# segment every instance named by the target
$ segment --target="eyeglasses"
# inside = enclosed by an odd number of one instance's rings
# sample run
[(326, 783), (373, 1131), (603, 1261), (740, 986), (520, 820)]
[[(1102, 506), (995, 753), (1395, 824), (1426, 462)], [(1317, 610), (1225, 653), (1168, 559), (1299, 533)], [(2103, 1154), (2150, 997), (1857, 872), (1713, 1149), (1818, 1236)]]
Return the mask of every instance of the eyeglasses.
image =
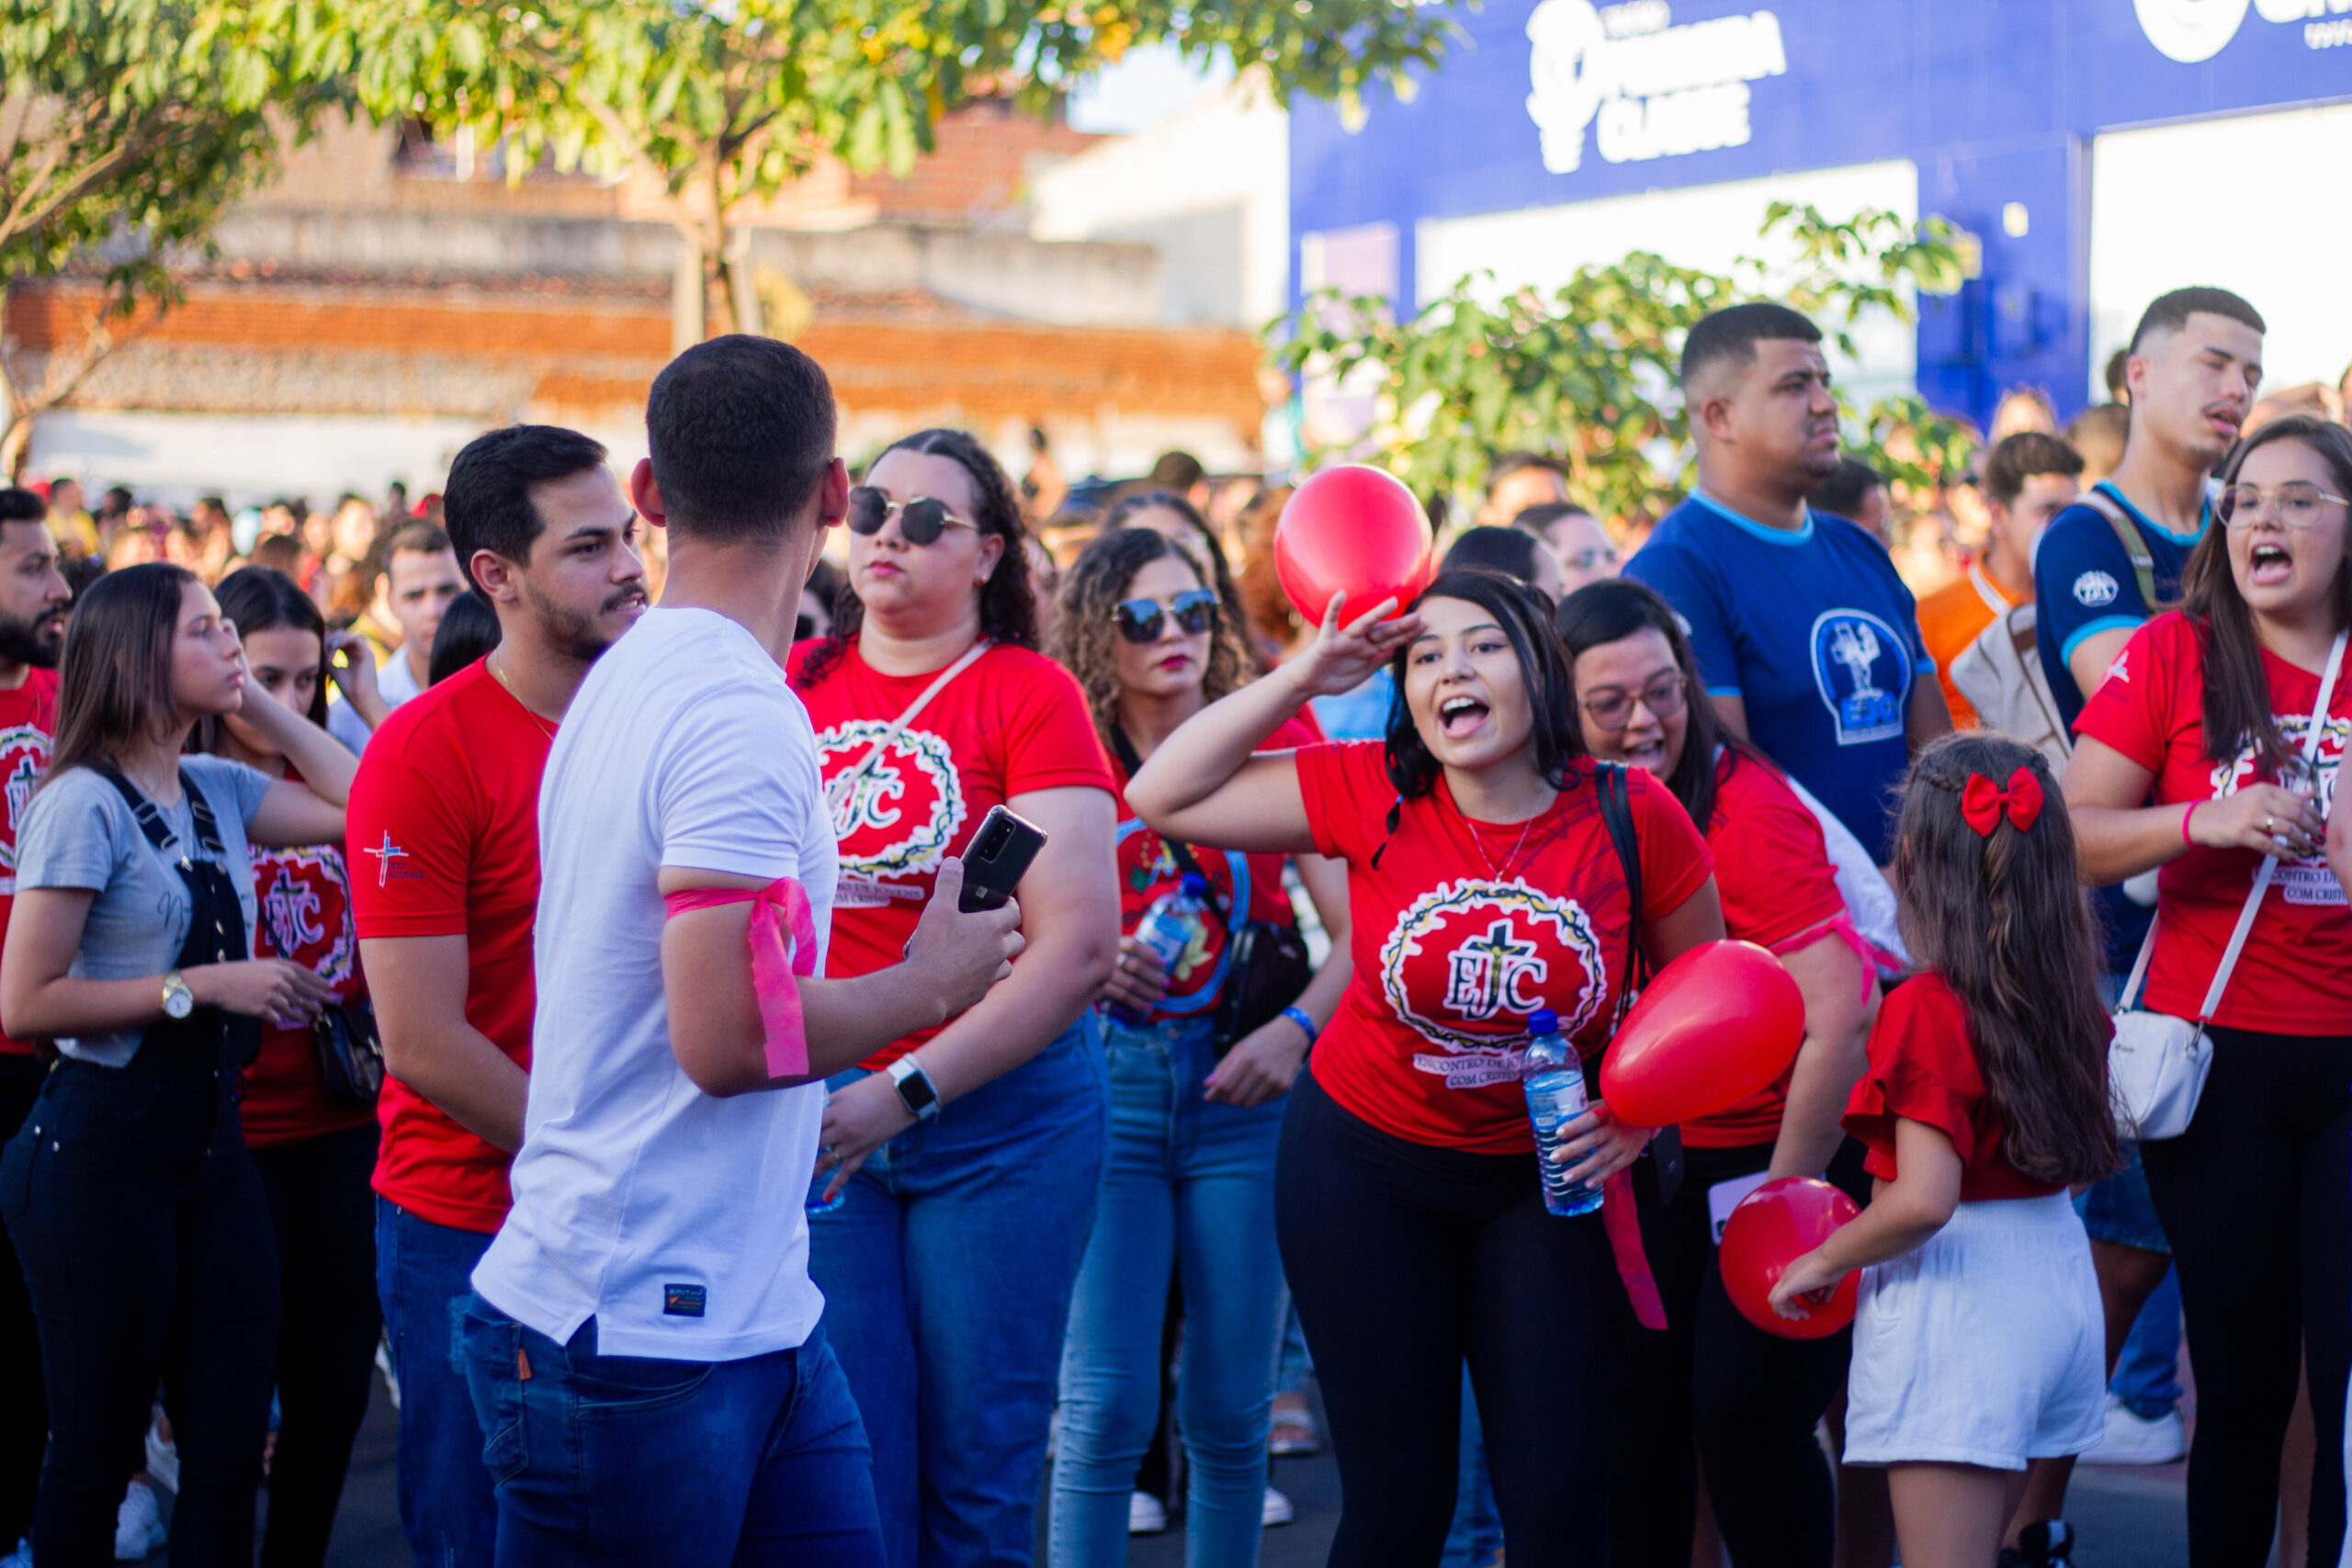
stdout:
[(2243, 483), (2225, 488), (2221, 495), (2217, 513), (2225, 527), (2249, 527), (2267, 500), (2278, 521), (2288, 529), (2304, 529), (2314, 525), (2320, 520), (2322, 502), (2352, 506), (2345, 498), (2325, 492), (2309, 481), (2295, 480), (2283, 483), (2267, 491), (2254, 483)]
[(1579, 705), (1599, 730), (1612, 734), (1622, 731), (1630, 723), (1634, 707), (1637, 701), (1655, 716), (1664, 720), (1683, 712), (1686, 705), (1686, 683), (1680, 672), (1669, 672), (1655, 678), (1635, 694), (1613, 688), (1604, 688), (1583, 699)]
[(1168, 617), (1171, 615), (1179, 629), (1189, 636), (1207, 632), (1216, 623), (1220, 604), (1216, 592), (1203, 588), (1180, 592), (1164, 609), (1159, 602), (1144, 597), (1119, 602), (1112, 607), (1112, 617), (1122, 636), (1132, 644), (1146, 645), (1160, 639)]
[(1560, 557), (1563, 565), (1574, 570), (1586, 571), (1602, 566), (1614, 567), (1620, 560), (1619, 551), (1612, 547), (1604, 547), (1579, 550)]
[(976, 525), (950, 514), (945, 503), (933, 498), (918, 497), (902, 503), (891, 502), (880, 489), (861, 485), (849, 491), (847, 525), (854, 534), (869, 536), (878, 534), (895, 511), (900, 515), (902, 535), (910, 545), (924, 547), (935, 544), (948, 527), (976, 528)]

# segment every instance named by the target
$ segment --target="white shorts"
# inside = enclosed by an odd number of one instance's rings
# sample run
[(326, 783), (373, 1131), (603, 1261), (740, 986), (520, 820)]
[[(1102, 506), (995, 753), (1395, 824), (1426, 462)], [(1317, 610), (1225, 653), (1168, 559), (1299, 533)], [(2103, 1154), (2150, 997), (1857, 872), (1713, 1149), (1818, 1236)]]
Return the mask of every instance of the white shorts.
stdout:
[(2086, 1235), (2065, 1192), (2037, 1199), (1961, 1202), (1945, 1227), (1913, 1253), (1863, 1270), (1855, 1324), (1844, 1457), (1848, 1463), (1949, 1462), (2021, 1472), (2030, 1460), (2082, 1453), (2101, 1440), (2105, 1406), (2103, 1315)]

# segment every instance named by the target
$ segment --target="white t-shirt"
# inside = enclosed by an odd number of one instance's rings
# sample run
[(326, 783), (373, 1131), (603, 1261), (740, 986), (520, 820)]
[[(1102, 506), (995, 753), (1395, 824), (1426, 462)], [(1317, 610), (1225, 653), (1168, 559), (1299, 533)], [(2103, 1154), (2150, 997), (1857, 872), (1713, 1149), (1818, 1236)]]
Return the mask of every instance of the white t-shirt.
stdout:
[[(411, 667), (405, 649), (396, 650), (378, 669), (379, 691), (389, 708), (395, 708), (418, 694), (423, 688)], [(327, 730), (356, 755), (363, 754), (372, 733), (366, 720), (337, 690), (328, 710)]]
[(693, 1085), (672, 1053), (659, 958), (665, 913), (656, 879), (662, 865), (800, 881), (813, 907), (820, 971), (836, 874), (835, 842), (824, 807), (812, 725), (780, 669), (744, 627), (708, 610), (652, 609), (593, 667), (562, 722), (542, 783), (538, 817), (542, 874), (534, 949), (538, 994), (523, 1145), (512, 1166), (513, 1211), (472, 1277), (481, 1294), (520, 1323), (562, 1343), (594, 1314), (600, 1353), (699, 1361), (735, 1360), (800, 1346), (820, 1318), (823, 1299), (808, 1277), (806, 1212), (826, 1092), (820, 1084), (714, 1100)]

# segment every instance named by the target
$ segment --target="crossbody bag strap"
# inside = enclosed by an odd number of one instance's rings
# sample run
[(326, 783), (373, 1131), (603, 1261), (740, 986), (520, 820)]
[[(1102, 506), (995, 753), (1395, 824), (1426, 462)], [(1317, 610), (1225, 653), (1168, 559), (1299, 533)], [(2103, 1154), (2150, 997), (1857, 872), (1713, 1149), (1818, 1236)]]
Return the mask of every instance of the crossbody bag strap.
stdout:
[(2160, 608), (2154, 586), (2153, 557), (2136, 525), (2130, 519), (2113, 497), (2096, 485), (2079, 498), (2105, 518), (2127, 553), (2144, 607), (2154, 615)]
[(1646, 979), (1645, 956), (1640, 942), (1644, 890), (1638, 836), (1632, 816), (1626, 769), (1623, 764), (1598, 762), (1595, 780), (1600, 813), (1621, 866), (1629, 896), (1628, 950), (1625, 984), (1619, 988), (1618, 1018), (1621, 1022), (1631, 998)]
[[(2201, 1025), (2211, 1020), (2249, 935), (2266, 891), (2275, 874), (2277, 857), (2267, 853), (2263, 855), (2252, 886), (2200, 1010), (2198, 1021)], [(2320, 735), (2324, 726), (2347, 640), (2347, 632), (2340, 630), (2334, 640), (2314, 707), (2303, 739), (2302, 756), (2307, 764), (2314, 762)]]
[(988, 651), (992, 644), (983, 638), (936, 675), (926, 688), (888, 726), (855, 765), (836, 776), (825, 788), (829, 808), (853, 795), (856, 784), (904, 729), (950, 682)]
[[(1232, 930), (1231, 913), (1220, 903), (1215, 886), (1186, 844), (1165, 834), (1159, 834), (1161, 840), (1168, 848), (1181, 873), (1201, 876), (1208, 906), (1229, 936)], [(1130, 739), (1126, 737), (1122, 727), (1114, 723), (1111, 727), (1112, 748), (1130, 780), (1140, 771), (1141, 760)]]

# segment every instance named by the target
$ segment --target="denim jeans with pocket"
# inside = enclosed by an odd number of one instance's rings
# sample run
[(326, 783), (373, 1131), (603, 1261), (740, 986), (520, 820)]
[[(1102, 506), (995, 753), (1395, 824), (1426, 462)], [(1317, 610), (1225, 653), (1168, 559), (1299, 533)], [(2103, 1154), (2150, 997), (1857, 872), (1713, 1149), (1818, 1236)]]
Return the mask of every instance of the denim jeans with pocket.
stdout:
[(402, 1527), (419, 1568), (491, 1568), (495, 1542), (496, 1507), (482, 1455), (484, 1438), (469, 1395), (460, 1338), (462, 1314), (472, 1294), (470, 1274), (493, 1238), (492, 1233), (469, 1231), (426, 1221), (378, 1195), (376, 1201), (376, 1264), (378, 1291), (401, 1397), (397, 1461), (397, 1491)]
[(498, 1568), (695, 1568), (881, 1567), (869, 1450), (854, 1401), (819, 1327), (797, 1348), (716, 1363), (600, 1355), (593, 1317), (563, 1344), (520, 1325), (477, 1294), (462, 1314), (461, 1331), (470, 1393), (485, 1439), (483, 1453), (498, 1505)]
[(1191, 1568), (1249, 1568), (1256, 1562), (1266, 1482), (1266, 1445), (1277, 1354), (1287, 1302), (1273, 1230), (1273, 1166), (1285, 1100), (1246, 1109), (1205, 1100), (1202, 1087), (1216, 1063), (1211, 1021), (1188, 1020), (1132, 1027), (1112, 1021), (1106, 1041), (1112, 1130), (1094, 1222), (1078, 1281), (1062, 1362), (1060, 1438), (1054, 1472), (1049, 1561), (1053, 1568), (1115, 1568), (1126, 1560), (1128, 1499), (1159, 1410), (1162, 1314), (1171, 1268), (1181, 1280), (1184, 1321), (1177, 1405), (1188, 1465), (1187, 1562)]
[[(875, 1486), (889, 1568), (1030, 1568), (1035, 1510), (1070, 1299), (1093, 1216), (1106, 1136), (1101, 1026), (1091, 1010), (1030, 1061), (948, 1104), (871, 1153), (833, 1212), (811, 1214), (810, 1273), (827, 1299), (826, 1328), (873, 1442)], [(865, 1075), (854, 1069), (830, 1081), (833, 1089)]]

